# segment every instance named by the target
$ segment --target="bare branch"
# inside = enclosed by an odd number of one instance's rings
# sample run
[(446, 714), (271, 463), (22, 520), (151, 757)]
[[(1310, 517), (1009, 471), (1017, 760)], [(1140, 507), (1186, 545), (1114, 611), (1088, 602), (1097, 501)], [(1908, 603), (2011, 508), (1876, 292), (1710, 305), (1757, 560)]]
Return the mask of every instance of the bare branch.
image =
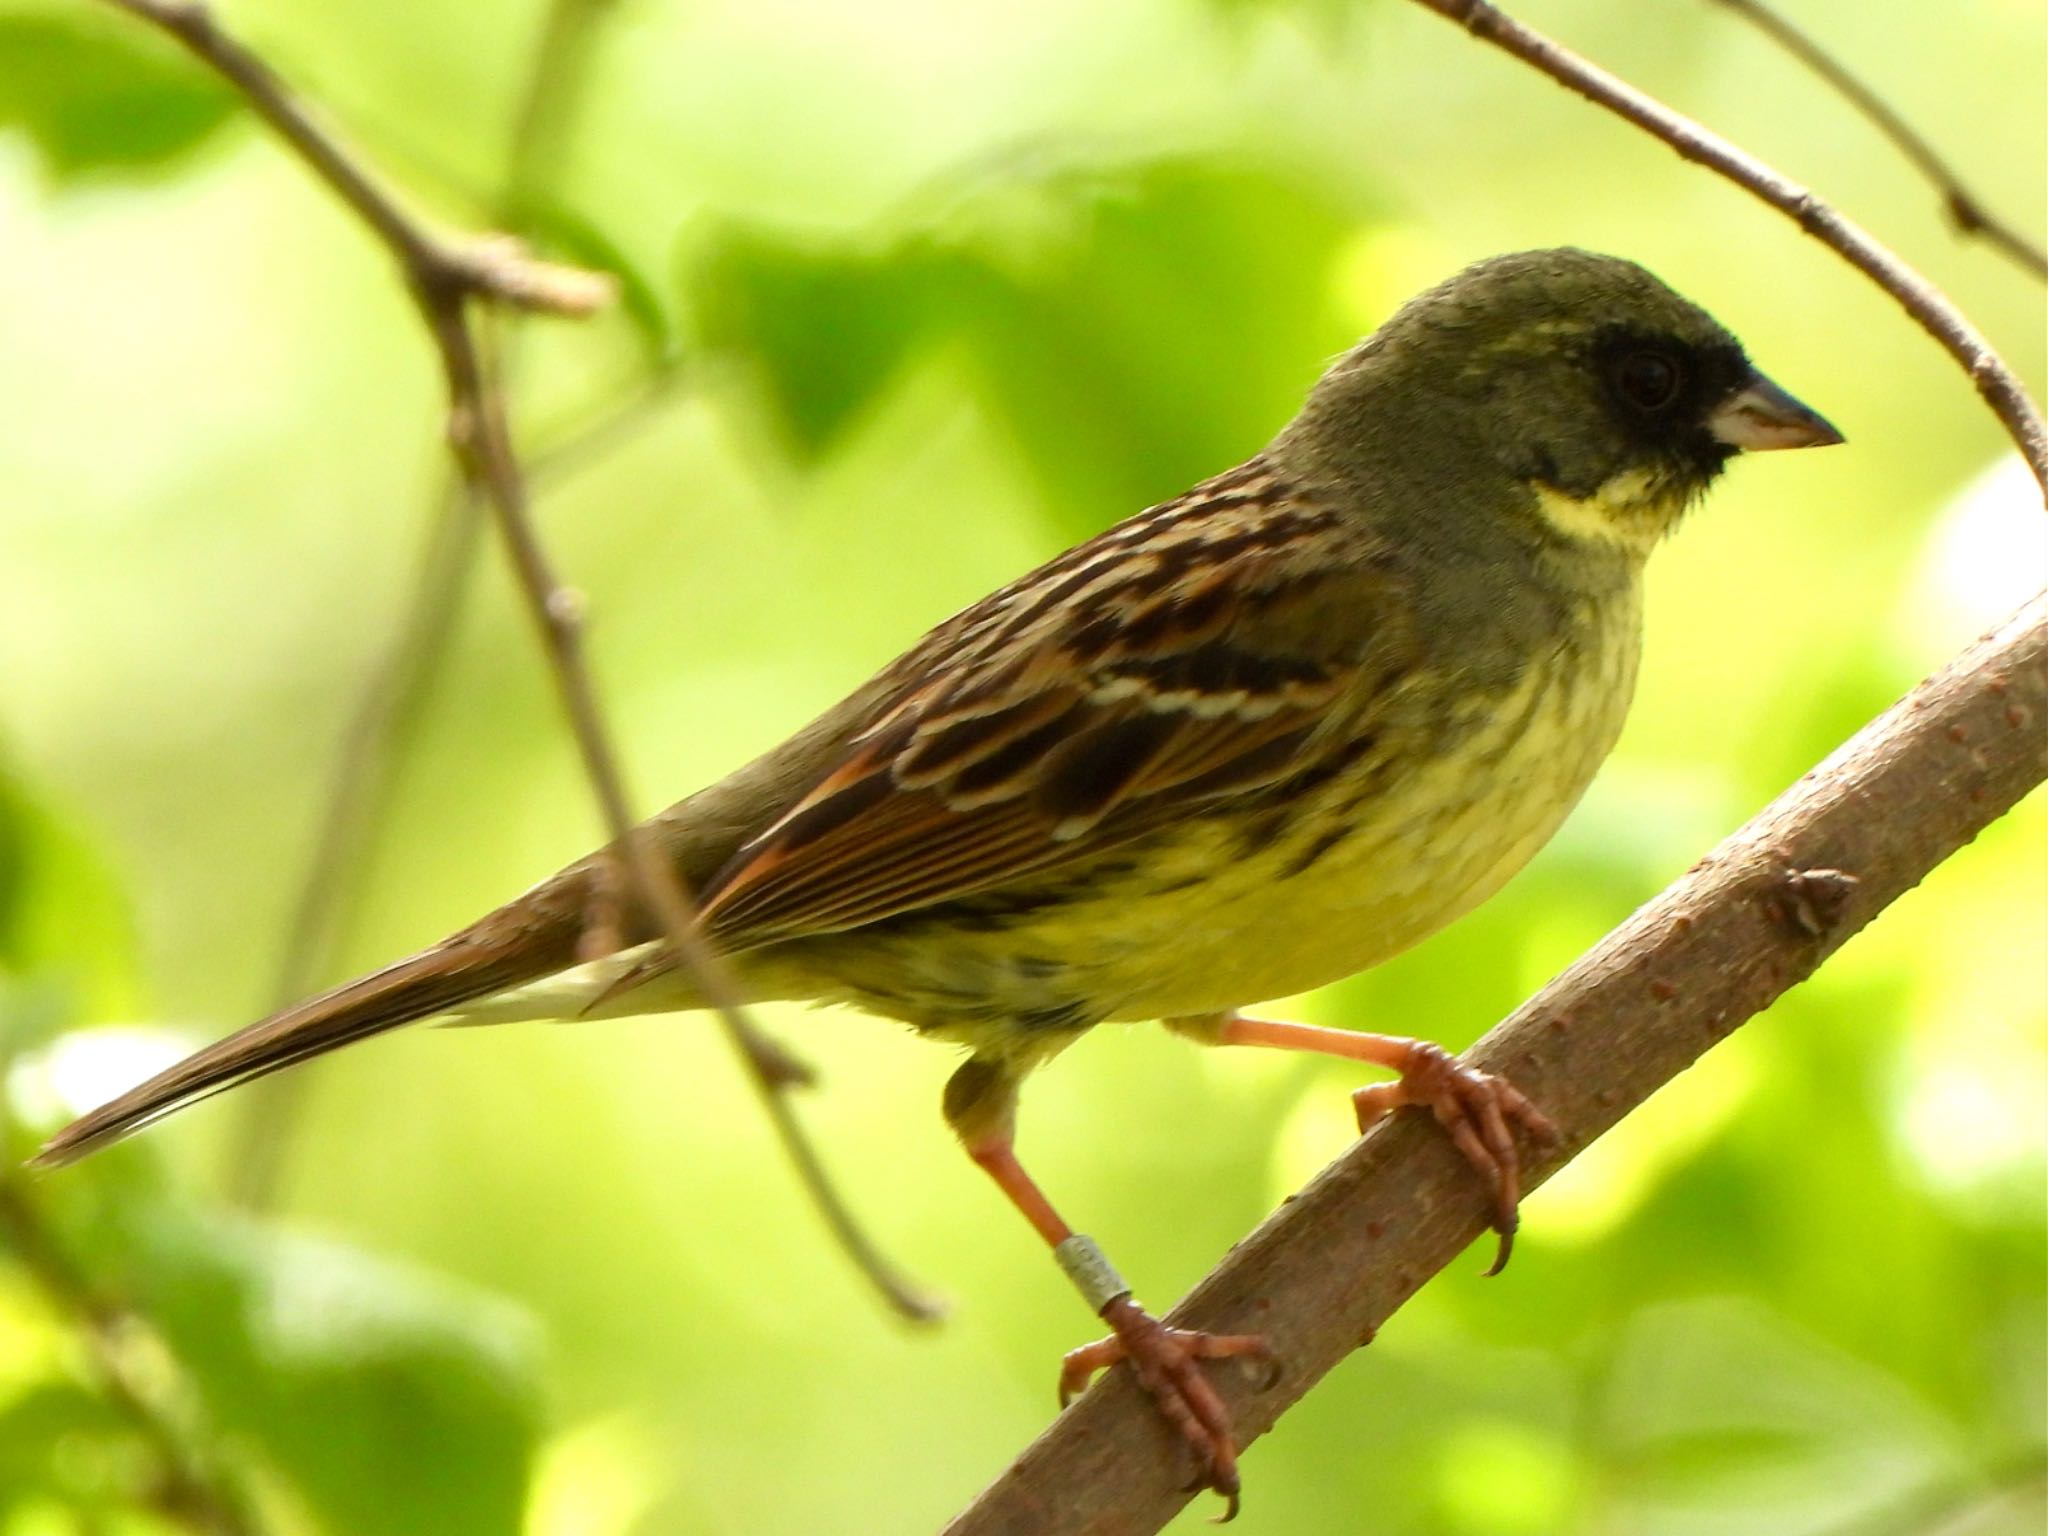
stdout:
[[(460, 480), (441, 496), (398, 628), (363, 686), (336, 752), (318, 828), (271, 992), (279, 1007), (307, 994), (317, 982), (339, 937), (365, 838), (386, 799), (396, 760), (422, 715), (434, 674), (460, 616), (482, 510), (471, 488)], [(669, 365), (526, 456), (530, 483), (575, 473), (673, 397), (684, 370)], [(231, 1161), (239, 1200), (250, 1207), (264, 1204), (276, 1173), (279, 1124), (292, 1118), (282, 1096), (297, 1092), (308, 1079), (287, 1073), (250, 1086), (251, 1095), (265, 1095)]]
[(105, 0), (159, 27), (235, 88), (257, 114), (279, 134), (397, 258), (413, 286), (422, 293), (446, 293), (458, 299), (479, 295), (513, 308), (575, 316), (592, 313), (611, 302), (616, 284), (607, 274), (536, 260), (512, 237), (494, 233), (457, 242), (434, 233), (401, 206), (323, 126), (263, 60), (221, 29), (203, 0)]
[[(399, 757), (423, 714), (435, 674), (461, 614), (483, 518), (479, 498), (455, 466), (450, 483), (438, 492), (413, 590), (393, 636), (364, 681), (335, 752), (312, 850), (289, 923), (270, 995), (277, 1009), (308, 995), (327, 972), (360, 891), (368, 835), (386, 807)], [(589, 33), (614, 0), (552, 0), (535, 46), (531, 68), (515, 114), (495, 218), (509, 230), (522, 226), (522, 212), (546, 183), (566, 139), (591, 50)], [(227, 1158), (232, 1197), (248, 1209), (264, 1209), (275, 1195), (289, 1143), (313, 1077), (285, 1073), (250, 1086)], [(501, 343), (501, 370), (507, 368), (515, 332)]]
[(1657, 138), (1684, 157), (1731, 180), (1787, 216), (1878, 284), (1962, 366), (2013, 440), (2048, 497), (2048, 427), (2022, 384), (1978, 330), (1930, 283), (1893, 253), (1810, 191), (1695, 122), (1506, 15), (1487, 0), (1415, 0)]
[[(279, 1008), (309, 993), (328, 968), (359, 889), (365, 840), (388, 798), (396, 766), (424, 713), (436, 674), (459, 619), (474, 559), (482, 509), (472, 488), (459, 478), (440, 495), (413, 586), (395, 633), (365, 679), (336, 749), (319, 820), (270, 993)], [(252, 1084), (226, 1161), (233, 1200), (258, 1211), (270, 1203), (280, 1178), (291, 1133), (313, 1078), (282, 1073)], [(530, 484), (574, 474), (675, 398), (687, 371), (671, 362), (525, 456)], [(779, 1085), (809, 1082), (810, 1072), (770, 1037), (746, 1044), (747, 1055), (767, 1061)], [(811, 1198), (829, 1178), (806, 1147), (793, 1155)], [(844, 1212), (844, 1200), (835, 1194), (824, 1204)], [(807, 1136), (799, 1123), (777, 1134)]]
[(584, 657), (581, 597), (557, 579), (534, 526), (501, 390), (479, 347), (471, 300), (495, 301), (518, 309), (583, 314), (610, 298), (609, 278), (532, 261), (510, 237), (490, 236), (455, 245), (426, 231), (324, 130), (266, 63), (223, 31), (200, 0), (106, 0), (164, 29), (235, 88), (381, 240), (401, 267), (441, 363), (448, 391), (448, 437), (466, 481), (485, 499), (541, 642), (617, 858), (750, 1068), (750, 1077), (790, 1156), (839, 1242), (895, 1309), (911, 1321), (933, 1320), (942, 1309), (873, 1249), (825, 1177), (782, 1090), (803, 1071), (746, 1018), (728, 968), (702, 938), (678, 873), (634, 817)]
[(758, 1096), (838, 1242), (899, 1313), (911, 1321), (936, 1321), (943, 1306), (898, 1272), (876, 1248), (837, 1197), (782, 1090), (796, 1070), (745, 1018), (725, 964), (703, 940), (679, 876), (649, 829), (633, 824), (616, 761), (610, 752), (582, 657), (581, 599), (554, 578), (527, 512), (526, 491), (508, 433), (501, 399), (490, 383), (460, 302), (423, 306), (449, 378), (452, 441), (491, 504), (523, 590), (540, 625), (589, 778), (596, 789), (612, 832), (614, 853), (622, 854), (636, 887), (750, 1065)]
[[(1561, 1128), (1559, 1143), (1524, 1154), (1533, 1188), (1699, 1056), (1806, 976), (1864, 925), (2048, 776), (2048, 592), (1883, 714), (1479, 1042), (1467, 1059), (1515, 1079)], [(1174, 1327), (1267, 1334), (1284, 1369), (1277, 1387), (1261, 1393), (1242, 1375), (1220, 1371), (1216, 1380), (1245, 1439), (1258, 1436), (1484, 1230), (1490, 1205), (1465, 1162), (1423, 1112), (1404, 1111), (1374, 1130), (1236, 1248), (1166, 1319)], [(1137, 1536), (1157, 1530), (1190, 1499), (1181, 1453), (1141, 1389), (1114, 1371), (1069, 1409), (946, 1530), (945, 1536)]]
[(1995, 214), (1963, 184), (1957, 173), (1903, 117), (1808, 35), (1759, 0), (1709, 0), (1745, 19), (1799, 61), (1849, 102), (1937, 189), (1945, 214), (1960, 236), (1980, 238), (2037, 278), (2048, 279), (2048, 254)]

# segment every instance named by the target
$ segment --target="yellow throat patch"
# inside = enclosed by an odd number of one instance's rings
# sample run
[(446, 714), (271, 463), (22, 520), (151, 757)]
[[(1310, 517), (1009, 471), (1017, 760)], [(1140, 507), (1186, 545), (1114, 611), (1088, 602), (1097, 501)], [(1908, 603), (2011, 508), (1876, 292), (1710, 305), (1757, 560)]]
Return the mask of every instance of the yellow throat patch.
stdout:
[(1577, 498), (1541, 482), (1531, 483), (1539, 512), (1554, 529), (1574, 541), (1622, 549), (1641, 559), (1673, 529), (1684, 513), (1689, 498), (1665, 477), (1640, 468), (1613, 475), (1587, 497)]

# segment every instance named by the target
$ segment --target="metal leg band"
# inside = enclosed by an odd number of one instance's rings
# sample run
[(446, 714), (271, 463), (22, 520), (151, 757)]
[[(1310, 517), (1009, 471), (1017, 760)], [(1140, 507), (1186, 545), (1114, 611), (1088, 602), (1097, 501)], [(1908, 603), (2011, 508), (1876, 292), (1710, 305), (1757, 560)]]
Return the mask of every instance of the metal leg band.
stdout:
[(1113, 1301), (1131, 1294), (1131, 1290), (1092, 1238), (1082, 1234), (1071, 1234), (1054, 1248), (1054, 1256), (1063, 1271), (1080, 1292), (1090, 1309), (1098, 1314)]

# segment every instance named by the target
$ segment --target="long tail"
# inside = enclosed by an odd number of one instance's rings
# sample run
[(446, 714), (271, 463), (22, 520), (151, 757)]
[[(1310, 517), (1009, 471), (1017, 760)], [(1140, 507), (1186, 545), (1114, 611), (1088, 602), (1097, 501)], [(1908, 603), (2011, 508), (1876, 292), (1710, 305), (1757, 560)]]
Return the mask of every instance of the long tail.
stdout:
[(434, 947), (261, 1020), (201, 1050), (64, 1128), (32, 1160), (36, 1167), (71, 1163), (157, 1120), (212, 1095), (346, 1045), (447, 1010), (573, 964), (585, 913), (586, 865), (572, 868)]

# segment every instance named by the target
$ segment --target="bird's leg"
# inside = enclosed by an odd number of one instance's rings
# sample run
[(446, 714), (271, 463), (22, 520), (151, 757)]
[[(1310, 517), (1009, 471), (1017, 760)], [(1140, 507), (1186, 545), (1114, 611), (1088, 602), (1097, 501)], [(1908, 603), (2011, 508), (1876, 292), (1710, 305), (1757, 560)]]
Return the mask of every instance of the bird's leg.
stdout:
[(1208, 1043), (1255, 1045), (1319, 1053), (1381, 1065), (1401, 1074), (1395, 1082), (1355, 1089), (1353, 1099), (1361, 1134), (1391, 1110), (1409, 1104), (1427, 1106), (1466, 1158), (1486, 1177), (1495, 1195), (1493, 1226), (1500, 1236), (1498, 1255), (1488, 1274), (1498, 1274), (1508, 1260), (1518, 1219), (1521, 1161), (1511, 1128), (1516, 1125), (1545, 1140), (1555, 1135), (1555, 1126), (1511, 1082), (1462, 1064), (1440, 1046), (1422, 1040), (1254, 1018), (1236, 1012), (1169, 1021), (1170, 1027)]
[(1004, 1064), (976, 1056), (962, 1066), (947, 1085), (944, 1111), (967, 1151), (1052, 1248), (1056, 1260), (1090, 1306), (1112, 1330), (1110, 1336), (1065, 1355), (1059, 1381), (1060, 1403), (1064, 1408), (1098, 1370), (1126, 1361), (1169, 1425), (1189, 1445), (1197, 1464), (1192, 1486), (1207, 1486), (1226, 1498), (1225, 1521), (1237, 1513), (1240, 1489), (1235, 1438), (1228, 1409), (1200, 1368), (1200, 1361), (1236, 1357), (1271, 1358), (1265, 1339), (1252, 1335), (1219, 1335), (1167, 1327), (1144, 1311), (1093, 1239), (1072, 1230), (1020, 1164), (1013, 1150), (1017, 1078)]

